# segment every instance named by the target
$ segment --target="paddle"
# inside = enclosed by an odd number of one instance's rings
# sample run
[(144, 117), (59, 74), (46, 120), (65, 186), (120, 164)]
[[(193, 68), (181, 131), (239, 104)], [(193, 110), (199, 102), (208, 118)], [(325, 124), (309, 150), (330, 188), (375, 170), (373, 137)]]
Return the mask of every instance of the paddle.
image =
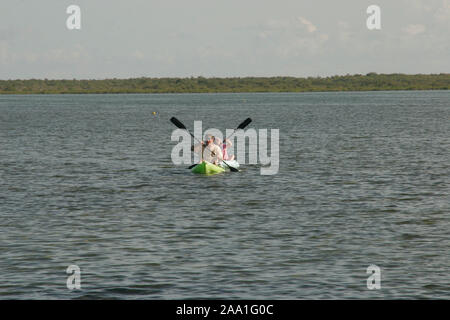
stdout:
[(248, 118), (242, 122), (237, 128), (236, 130), (235, 128), (231, 135), (228, 136), (224, 141), (224, 142), (232, 136), (233, 136), (236, 131), (240, 129), (244, 129), (248, 124), (252, 122), (251, 118)]
[[(250, 122), (252, 122), (251, 118), (248, 118), (242, 122), (237, 128), (233, 130), (232, 134), (229, 135), (224, 141), (225, 144), (227, 140), (234, 135), (235, 132), (240, 129), (244, 129)], [(222, 160), (229, 168), (231, 168), (226, 162)], [(238, 169), (237, 171), (239, 171)]]
[[(184, 125), (184, 124), (174, 117), (173, 116), (170, 120), (174, 125), (180, 129), (185, 130), (196, 140), (200, 142)], [(245, 120), (239, 125), (227, 139), (230, 137), (234, 134), (236, 130), (245, 128), (252, 120), (249, 117)], [(232, 167), (225, 161), (221, 161), (229, 168), (231, 172), (239, 172), (239, 170), (233, 167)], [(198, 164), (195, 164), (191, 166), (188, 168), (190, 169), (197, 165)]]

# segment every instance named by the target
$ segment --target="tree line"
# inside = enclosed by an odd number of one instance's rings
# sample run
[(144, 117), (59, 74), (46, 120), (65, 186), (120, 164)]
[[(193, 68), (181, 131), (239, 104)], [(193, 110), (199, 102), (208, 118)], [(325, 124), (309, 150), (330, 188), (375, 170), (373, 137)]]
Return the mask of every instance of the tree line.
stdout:
[(365, 75), (358, 74), (353, 75), (322, 77), (308, 77), (304, 78), (290, 77), (249, 77), (217, 78), (194, 77), (186, 78), (146, 78), (90, 80), (56, 80), (40, 79), (18, 80), (0, 80), (0, 94), (91, 94), (114, 93), (201, 93), (254, 92), (304, 92), (327, 91), (374, 91), (397, 90), (450, 90), (450, 73), (409, 75), (403, 74), (385, 74), (369, 73)]

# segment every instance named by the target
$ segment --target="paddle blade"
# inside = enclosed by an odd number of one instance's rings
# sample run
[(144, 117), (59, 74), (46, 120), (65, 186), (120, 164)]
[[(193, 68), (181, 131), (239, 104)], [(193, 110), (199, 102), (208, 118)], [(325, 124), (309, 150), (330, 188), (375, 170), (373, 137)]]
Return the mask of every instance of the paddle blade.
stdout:
[(181, 129), (187, 130), (185, 126), (177, 119), (174, 117), (173, 116), (170, 120), (175, 126)]
[(229, 165), (225, 161), (221, 161), (230, 169), (231, 172), (239, 172), (239, 170)]
[(237, 129), (241, 129), (245, 128), (248, 124), (252, 122), (253, 121), (249, 118), (246, 119), (246, 120), (239, 125)]

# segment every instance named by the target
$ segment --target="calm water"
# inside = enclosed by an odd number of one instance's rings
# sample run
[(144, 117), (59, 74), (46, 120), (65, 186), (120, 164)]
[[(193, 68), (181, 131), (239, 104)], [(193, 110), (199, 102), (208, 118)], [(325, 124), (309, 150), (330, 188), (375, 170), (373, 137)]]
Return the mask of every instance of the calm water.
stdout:
[[(125, 95), (0, 96), (0, 299), (68, 299), (72, 298), (113, 299), (234, 298), (265, 299), (450, 298), (450, 93), (443, 91), (417, 92), (239, 94)], [(167, 120), (174, 115), (192, 129), (194, 120), (203, 120), (204, 126), (226, 129), (235, 127), (248, 116), (254, 119), (249, 128), (280, 128), (280, 172), (273, 176), (260, 176), (260, 165), (242, 165), (242, 172), (207, 177), (193, 175), (186, 167), (172, 165), (170, 154), (175, 143), (169, 139), (174, 126)], [(81, 290), (68, 291), (66, 269), (71, 263), (81, 267)], [(366, 269), (371, 263), (381, 267), (381, 290), (368, 290)]]

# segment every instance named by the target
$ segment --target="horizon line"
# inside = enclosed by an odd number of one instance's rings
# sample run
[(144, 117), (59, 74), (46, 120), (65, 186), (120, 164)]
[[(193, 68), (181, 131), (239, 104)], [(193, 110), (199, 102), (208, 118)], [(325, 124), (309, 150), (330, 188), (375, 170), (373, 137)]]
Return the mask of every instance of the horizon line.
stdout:
[(356, 76), (385, 75), (390, 76), (395, 75), (418, 76), (427, 76), (450, 75), (450, 72), (430, 73), (401, 73), (403, 72), (385, 73), (369, 72), (365, 74), (360, 73), (348, 74), (321, 75), (311, 76), (300, 76), (282, 75), (260, 76), (244, 75), (246, 76), (204, 76), (200, 75), (182, 76), (169, 76), (157, 77), (147, 76), (125, 77), (88, 78), (18, 78), (0, 79), (0, 81), (23, 81), (36, 80), (43, 81), (41, 80), (56, 81), (92, 81), (115, 80), (151, 79), (196, 79), (200, 78), (207, 79), (242, 79), (255, 78), (259, 79), (282, 78), (304, 79), (313, 78), (326, 78), (341, 77)]

